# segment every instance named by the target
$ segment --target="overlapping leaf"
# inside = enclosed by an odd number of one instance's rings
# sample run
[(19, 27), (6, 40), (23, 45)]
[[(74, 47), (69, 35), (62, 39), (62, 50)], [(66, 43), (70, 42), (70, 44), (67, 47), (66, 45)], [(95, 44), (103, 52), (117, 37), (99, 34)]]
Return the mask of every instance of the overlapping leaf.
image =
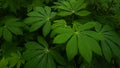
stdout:
[(58, 15), (63, 16), (67, 16), (73, 14), (80, 16), (86, 16), (90, 14), (90, 12), (86, 10), (84, 10), (86, 7), (86, 3), (84, 3), (84, 0), (68, 0), (70, 1), (66, 0), (68, 1), (63, 0), (63, 1), (58, 2), (54, 3), (56, 4), (55, 8), (62, 10), (58, 13)]
[(23, 33), (21, 27), (22, 27), (22, 23), (18, 21), (20, 20), (14, 17), (7, 17), (3, 20), (4, 26), (1, 26), (0, 29), (0, 37), (4, 36), (2, 37), (7, 41), (11, 41), (12, 40), (12, 36), (14, 36), (11, 34), (20, 35), (24, 34)]
[[(82, 24), (78, 26), (79, 25), (76, 25), (73, 27), (77, 29), (69, 28), (71, 27), (67, 26), (62, 25), (64, 26), (59, 26), (54, 29), (53, 29), (52, 33), (56, 35), (53, 36), (56, 36), (54, 39), (53, 43), (59, 44), (67, 42), (66, 50), (67, 54), (69, 60), (71, 60), (77, 55), (78, 51), (79, 51), (79, 52), (84, 59), (89, 62), (92, 60), (92, 52), (93, 52), (99, 55), (102, 55), (100, 46), (99, 45), (96, 39), (97, 38), (95, 38), (90, 34), (94, 34), (98, 36), (100, 35), (96, 32), (91, 30), (90, 29), (94, 27), (95, 27), (96, 23), (97, 22), (89, 22), (83, 25)], [(56, 22), (58, 23), (53, 24), (53, 28), (55, 24), (55, 26), (60, 22)]]
[[(64, 65), (65, 61), (64, 60), (59, 54), (59, 53), (56, 52), (49, 49), (48, 50), (48, 45), (46, 41), (41, 37), (38, 37), (38, 43), (33, 41), (29, 42), (26, 43), (26, 47), (27, 49), (24, 53), (24, 57), (27, 61), (26, 66), (25, 64), (25, 68), (35, 68), (33, 67), (38, 68), (56, 68), (56, 64), (55, 61), (60, 64), (63, 65)], [(59, 60), (60, 59), (62, 60)]]
[[(51, 8), (50, 7), (44, 7), (44, 8), (43, 7), (35, 7), (33, 10), (33, 11), (31, 11), (30, 13), (28, 13), (28, 15), (29, 17), (25, 19), (25, 23), (32, 26), (30, 27), (30, 32), (32, 32), (38, 30), (41, 27), (43, 26), (43, 35), (46, 36), (50, 31), (51, 28), (50, 27), (51, 27), (51, 20), (55, 16), (55, 13), (54, 12), (51, 12)], [(43, 25), (44, 25), (44, 26)]]
[(106, 60), (109, 62), (110, 62), (113, 55), (114, 55), (119, 58), (120, 58), (120, 52), (119, 54), (120, 50), (120, 38), (113, 30), (109, 25), (105, 25), (103, 26), (99, 24), (95, 26), (97, 27), (95, 28), (96, 30), (104, 39), (101, 40), (101, 42), (102, 50)]

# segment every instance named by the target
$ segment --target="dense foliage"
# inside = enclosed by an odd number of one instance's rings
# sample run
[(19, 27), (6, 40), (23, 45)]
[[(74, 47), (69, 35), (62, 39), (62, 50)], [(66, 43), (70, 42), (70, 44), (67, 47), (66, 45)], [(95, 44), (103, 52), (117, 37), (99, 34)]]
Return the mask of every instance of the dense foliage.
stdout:
[(0, 68), (120, 68), (120, 0), (28, 0), (0, 0)]

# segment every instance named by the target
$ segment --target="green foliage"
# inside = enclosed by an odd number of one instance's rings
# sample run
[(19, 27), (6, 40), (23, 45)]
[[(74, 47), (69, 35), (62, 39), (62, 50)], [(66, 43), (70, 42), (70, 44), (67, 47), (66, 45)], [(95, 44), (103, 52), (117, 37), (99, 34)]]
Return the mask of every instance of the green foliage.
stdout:
[(28, 0), (0, 0), (0, 68), (120, 68), (120, 11), (120, 0)]

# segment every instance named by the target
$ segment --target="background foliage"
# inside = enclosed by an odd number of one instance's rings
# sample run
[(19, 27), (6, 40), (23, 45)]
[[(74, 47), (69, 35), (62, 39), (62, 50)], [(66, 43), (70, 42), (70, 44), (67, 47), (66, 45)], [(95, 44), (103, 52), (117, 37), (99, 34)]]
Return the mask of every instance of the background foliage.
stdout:
[(120, 0), (28, 0), (0, 0), (0, 68), (120, 68)]

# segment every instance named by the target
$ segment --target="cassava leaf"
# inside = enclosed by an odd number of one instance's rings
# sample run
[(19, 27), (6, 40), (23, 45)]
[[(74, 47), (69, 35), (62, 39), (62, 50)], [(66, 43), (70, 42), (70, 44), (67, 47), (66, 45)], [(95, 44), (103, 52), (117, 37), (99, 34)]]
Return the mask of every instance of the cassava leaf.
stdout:
[(82, 37), (78, 36), (78, 42), (79, 40), (78, 44), (79, 52), (84, 59), (88, 62), (90, 63), (92, 59), (92, 51), (90, 46), (86, 43), (87, 41), (86, 42), (87, 37), (85, 36), (80, 36)]
[(109, 62), (110, 62), (112, 57), (112, 53), (110, 47), (109, 47), (107, 42), (103, 41), (101, 41), (102, 50), (106, 60)]
[(77, 36), (73, 35), (75, 36), (72, 36), (72, 37), (67, 43), (66, 49), (68, 60), (71, 60), (77, 55), (78, 51), (78, 47), (77, 42), (78, 44)]

